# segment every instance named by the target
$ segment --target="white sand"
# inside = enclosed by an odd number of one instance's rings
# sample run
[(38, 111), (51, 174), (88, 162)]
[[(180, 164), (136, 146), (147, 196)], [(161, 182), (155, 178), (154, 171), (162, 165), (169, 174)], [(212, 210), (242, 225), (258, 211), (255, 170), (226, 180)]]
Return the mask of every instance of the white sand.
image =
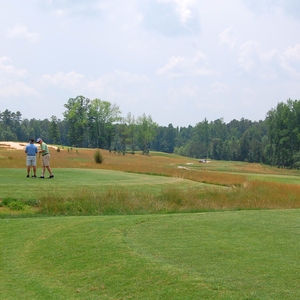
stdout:
[[(5, 147), (12, 150), (14, 149), (19, 150), (25, 150), (25, 148), (28, 143), (11, 142), (9, 141), (0, 141), (0, 147)], [(58, 147), (48, 145), (48, 147), (51, 147), (56, 149)], [(37, 145), (38, 147), (40, 146), (38, 145)]]

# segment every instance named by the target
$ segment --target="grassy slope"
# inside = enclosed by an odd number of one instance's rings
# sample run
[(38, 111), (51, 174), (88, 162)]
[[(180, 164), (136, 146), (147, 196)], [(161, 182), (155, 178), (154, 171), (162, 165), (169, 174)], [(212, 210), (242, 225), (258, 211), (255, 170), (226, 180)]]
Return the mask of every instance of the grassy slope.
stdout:
[(0, 286), (2, 298), (7, 300), (14, 299), (299, 299), (299, 264), (300, 230), (298, 225), (300, 210), (276, 211), (251, 211), (195, 214), (97, 217), (67, 217), (0, 220), (1, 265), (0, 272)]
[[(298, 287), (299, 277), (299, 210), (277, 210), (273, 211), (253, 211), (162, 215), (96, 217), (81, 217), (17, 219), (0, 219), (0, 287), (2, 299), (271, 299), (299, 299), (300, 295)], [(296, 182), (299, 175), (297, 171), (280, 170), (261, 165), (235, 162), (212, 162), (208, 164), (197, 164), (195, 160), (169, 155), (154, 153), (148, 157), (137, 155), (115, 155), (104, 151), (105, 163), (100, 166), (93, 163), (93, 150), (79, 150), (79, 152), (51, 152), (52, 165), (56, 176), (54, 180), (25, 179), (24, 152), (0, 151), (0, 192), (11, 194), (37, 193), (58, 189), (68, 191), (82, 185), (101, 189), (98, 180), (109, 186), (117, 182), (133, 188), (149, 189), (151, 193), (156, 191), (159, 185), (176, 183), (175, 179), (187, 175), (180, 169), (174, 178), (115, 172), (108, 170), (116, 170), (157, 173), (173, 170), (179, 166), (186, 166), (190, 169), (207, 172), (204, 177), (211, 173), (223, 172), (216, 182), (229, 174), (243, 173), (246, 177), (233, 176), (233, 182), (250, 176), (260, 180), (276, 178), (280, 181)], [(254, 192), (249, 202), (258, 197)], [(150, 184), (144, 184), (146, 177)]]

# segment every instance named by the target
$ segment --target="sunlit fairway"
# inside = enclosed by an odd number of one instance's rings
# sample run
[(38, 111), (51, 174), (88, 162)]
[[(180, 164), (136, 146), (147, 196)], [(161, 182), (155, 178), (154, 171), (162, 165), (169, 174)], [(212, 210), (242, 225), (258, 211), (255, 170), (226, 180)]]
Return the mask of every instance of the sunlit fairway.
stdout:
[(300, 295), (299, 285), (300, 233), (299, 220), (300, 210), (268, 211), (249, 211), (187, 214), (130, 216), (79, 217), (0, 219), (1, 264), (0, 273), (1, 299), (16, 299), (225, 299), (299, 299)]
[[(104, 160), (103, 164), (96, 164), (93, 159), (94, 149), (62, 149), (59, 153), (51, 148), (51, 164), (55, 177), (51, 179), (26, 178), (24, 151), (0, 148), (0, 299), (188, 299), (299, 299), (300, 213), (300, 179), (298, 170), (282, 170), (263, 165), (240, 162), (218, 162), (200, 163), (195, 159), (160, 153), (152, 153), (148, 156), (137, 153), (124, 155), (101, 150)], [(39, 160), (38, 177), (41, 170)]]
[(46, 193), (59, 192), (67, 197), (68, 194), (85, 189), (95, 193), (104, 191), (109, 188), (118, 187), (120, 188), (125, 187), (133, 191), (141, 191), (151, 193), (156, 193), (162, 189), (167, 187), (178, 186), (182, 189), (197, 187), (202, 188), (205, 184), (181, 178), (149, 175), (110, 170), (94, 169), (66, 169), (64, 168), (56, 169), (54, 173), (55, 175), (54, 179), (45, 178), (41, 179), (26, 178), (26, 172), (20, 168), (10, 169), (0, 169), (0, 183), (1, 197), (12, 197), (20, 199), (25, 198), (39, 198)]

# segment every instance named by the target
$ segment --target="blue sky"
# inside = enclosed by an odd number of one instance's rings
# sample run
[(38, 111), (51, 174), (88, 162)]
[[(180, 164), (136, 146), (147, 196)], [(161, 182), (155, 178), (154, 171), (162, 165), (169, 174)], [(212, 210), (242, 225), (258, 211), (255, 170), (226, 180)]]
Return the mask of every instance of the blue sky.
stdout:
[(212, 121), (222, 117), (226, 123), (234, 119), (244, 118), (256, 121), (265, 119), (266, 113), (278, 103), (289, 99), (300, 99), (300, 1), (296, 0), (149, 0), (27, 0), (0, 1), (0, 110), (20, 111), (24, 118), (49, 119), (53, 114), (62, 120), (67, 99), (82, 95), (91, 99), (98, 98), (118, 105), (124, 117), (129, 113), (137, 118), (145, 113), (161, 126), (166, 126), (171, 123), (175, 126), (193, 126), (205, 119)]

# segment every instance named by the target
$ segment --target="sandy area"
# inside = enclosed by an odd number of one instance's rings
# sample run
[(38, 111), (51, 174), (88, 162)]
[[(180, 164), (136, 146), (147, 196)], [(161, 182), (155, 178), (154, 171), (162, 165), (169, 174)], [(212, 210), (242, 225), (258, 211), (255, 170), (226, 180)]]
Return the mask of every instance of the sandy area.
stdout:
[[(4, 147), (9, 149), (12, 150), (16, 149), (17, 150), (25, 150), (25, 148), (28, 143), (18, 142), (2, 141), (0, 141), (0, 147)], [(56, 149), (57, 147), (49, 145), (48, 146)], [(36, 144), (38, 147), (40, 146)]]

